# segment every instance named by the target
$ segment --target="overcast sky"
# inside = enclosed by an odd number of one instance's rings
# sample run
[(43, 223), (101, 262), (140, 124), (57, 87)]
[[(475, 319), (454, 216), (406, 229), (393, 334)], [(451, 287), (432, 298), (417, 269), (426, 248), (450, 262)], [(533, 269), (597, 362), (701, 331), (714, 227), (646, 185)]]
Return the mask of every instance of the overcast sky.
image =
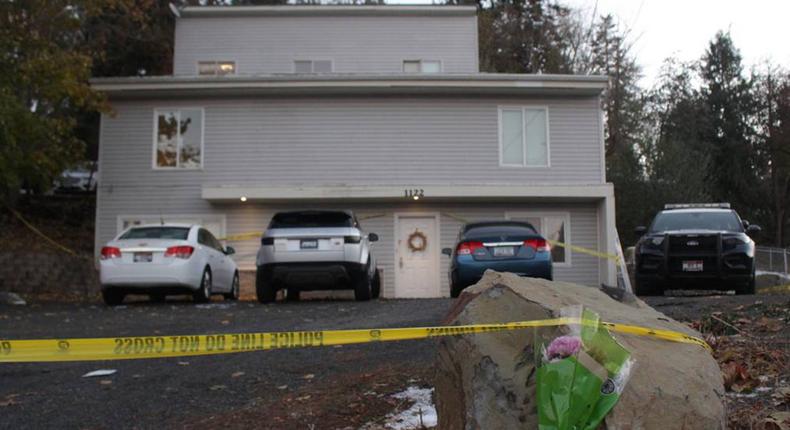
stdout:
[(747, 68), (770, 59), (786, 68), (790, 68), (790, 0), (561, 0), (564, 4), (585, 9), (590, 17), (597, 4), (597, 15), (611, 13), (617, 17), (619, 22), (628, 28), (634, 47), (633, 51), (643, 69), (644, 76), (643, 85), (649, 86), (657, 76), (663, 60), (670, 56), (685, 60), (694, 60), (703, 55), (708, 43), (718, 30), (730, 30), (735, 46), (740, 50)]
[[(768, 59), (790, 70), (790, 0), (558, 0), (562, 4), (584, 10), (588, 19), (596, 8), (596, 15), (611, 13), (624, 26), (630, 30), (630, 35), (639, 64), (643, 67), (643, 85), (650, 86), (658, 75), (661, 65), (665, 58), (672, 56), (685, 61), (698, 59), (703, 55), (708, 43), (718, 30), (730, 30), (735, 45), (741, 52), (747, 69)], [(441, 0), (389, 0), (389, 3), (437, 4)]]

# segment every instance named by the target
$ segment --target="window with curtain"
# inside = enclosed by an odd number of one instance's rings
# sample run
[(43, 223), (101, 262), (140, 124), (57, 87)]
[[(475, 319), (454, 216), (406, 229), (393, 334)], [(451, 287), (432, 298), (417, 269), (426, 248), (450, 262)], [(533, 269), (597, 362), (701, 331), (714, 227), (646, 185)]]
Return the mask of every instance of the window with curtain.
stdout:
[(171, 168), (176, 169), (196, 169), (202, 167), (203, 125), (203, 109), (184, 109), (164, 110), (156, 109), (155, 161), (154, 166), (161, 169)]

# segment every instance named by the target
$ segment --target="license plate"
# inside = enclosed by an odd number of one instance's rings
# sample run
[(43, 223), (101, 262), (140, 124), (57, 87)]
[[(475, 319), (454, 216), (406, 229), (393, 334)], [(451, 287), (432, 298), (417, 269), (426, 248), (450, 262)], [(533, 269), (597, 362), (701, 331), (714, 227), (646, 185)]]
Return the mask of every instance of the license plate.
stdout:
[(493, 255), (496, 257), (507, 257), (514, 256), (515, 252), (514, 247), (494, 247), (493, 250)]
[(300, 244), (300, 248), (303, 249), (317, 249), (318, 247), (318, 241), (316, 240), (302, 240)]
[(686, 272), (703, 272), (703, 261), (699, 260), (692, 260), (690, 261), (683, 261), (682, 266), (682, 270)]
[(151, 252), (135, 252), (133, 258), (135, 263), (139, 262), (143, 263), (152, 262), (153, 256)]

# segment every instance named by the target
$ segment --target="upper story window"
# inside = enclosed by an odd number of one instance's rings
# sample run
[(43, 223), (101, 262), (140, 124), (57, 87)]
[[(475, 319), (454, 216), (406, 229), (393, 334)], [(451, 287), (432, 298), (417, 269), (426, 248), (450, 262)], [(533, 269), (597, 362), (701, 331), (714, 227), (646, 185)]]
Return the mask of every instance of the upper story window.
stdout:
[(186, 108), (184, 109), (155, 109), (154, 168), (163, 169), (198, 169), (202, 167), (203, 138), (203, 108)]
[(198, 64), (198, 74), (205, 76), (219, 76), (235, 74), (236, 70), (235, 62), (229, 61), (200, 61)]
[(312, 73), (331, 73), (333, 70), (333, 65), (332, 61), (328, 60), (295, 60), (294, 63), (294, 72), (307, 74)]
[(441, 73), (441, 62), (433, 60), (403, 60), (403, 72), (408, 73)]
[(544, 107), (500, 107), (499, 112), (499, 130), (500, 166), (529, 167), (549, 167), (549, 144), (548, 121), (548, 109)]

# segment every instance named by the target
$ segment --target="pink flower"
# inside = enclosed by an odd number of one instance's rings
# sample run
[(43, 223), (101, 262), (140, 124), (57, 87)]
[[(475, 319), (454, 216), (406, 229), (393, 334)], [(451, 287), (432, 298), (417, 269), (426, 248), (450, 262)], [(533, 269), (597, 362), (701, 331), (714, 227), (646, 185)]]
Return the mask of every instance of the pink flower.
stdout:
[(578, 353), (582, 347), (582, 342), (580, 338), (575, 336), (562, 336), (553, 340), (549, 345), (546, 352), (549, 360), (565, 358)]

